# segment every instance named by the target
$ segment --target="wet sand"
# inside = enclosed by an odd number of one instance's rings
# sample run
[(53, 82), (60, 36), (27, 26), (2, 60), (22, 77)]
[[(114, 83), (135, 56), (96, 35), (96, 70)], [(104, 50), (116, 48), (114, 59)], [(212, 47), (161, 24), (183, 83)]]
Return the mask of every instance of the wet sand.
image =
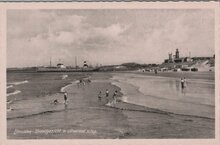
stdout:
[[(104, 92), (108, 88), (110, 93), (109, 97), (111, 101), (114, 90), (121, 90), (116, 86), (111, 84), (108, 80), (112, 75), (105, 73), (94, 73), (91, 78), (93, 83), (78, 87), (76, 84), (71, 85), (65, 89), (68, 93), (68, 105), (61, 104), (49, 106), (54, 109), (40, 113), (31, 114), (31, 110), (26, 112), (28, 115), (21, 117), (14, 117), (8, 118), (7, 124), (8, 126), (8, 138), (11, 139), (67, 139), (87, 139), (94, 138), (98, 139), (133, 138), (141, 138), (145, 139), (156, 138), (214, 138), (215, 126), (214, 127), (215, 120), (208, 118), (179, 115), (172, 114), (158, 110), (119, 101), (115, 106), (106, 106), (107, 101)], [(61, 93), (56, 95), (47, 97), (45, 104), (49, 103), (57, 97), (61, 103), (63, 97)], [(100, 102), (98, 99), (98, 94), (101, 89), (102, 93), (102, 98)]]

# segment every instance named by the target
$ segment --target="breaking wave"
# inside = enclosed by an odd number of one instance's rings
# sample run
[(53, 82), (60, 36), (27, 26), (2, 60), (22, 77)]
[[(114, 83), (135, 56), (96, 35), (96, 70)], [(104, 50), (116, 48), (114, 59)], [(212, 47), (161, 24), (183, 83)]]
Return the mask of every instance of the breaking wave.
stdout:
[(8, 88), (6, 89), (11, 88), (13, 87), (13, 85), (10, 85), (6, 87)]
[(74, 81), (67, 85), (61, 88), (60, 91), (61, 93), (65, 92), (65, 89), (70, 86), (77, 83), (79, 81), (77, 80)]
[(68, 76), (69, 75), (62, 75), (62, 80), (66, 79)]
[(8, 86), (14, 85), (18, 85), (28, 83), (28, 81), (26, 79), (25, 81), (13, 82), (7, 83), (11, 85)]
[(13, 91), (15, 92), (9, 93), (8, 92), (7, 96), (15, 95), (21, 93), (21, 91), (17, 90)]
[(73, 85), (71, 84), (73, 83), (69, 84), (61, 88), (60, 92), (62, 93), (66, 91), (64, 90), (71, 85)]

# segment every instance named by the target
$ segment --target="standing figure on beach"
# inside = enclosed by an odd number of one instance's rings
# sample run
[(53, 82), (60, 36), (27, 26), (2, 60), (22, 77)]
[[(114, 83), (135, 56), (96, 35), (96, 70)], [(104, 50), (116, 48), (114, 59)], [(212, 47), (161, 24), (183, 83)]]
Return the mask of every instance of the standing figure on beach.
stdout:
[(88, 83), (91, 83), (91, 81), (92, 80), (88, 79)]
[(185, 79), (181, 78), (181, 88), (184, 89), (184, 80)]
[(81, 78), (77, 84), (78, 89), (82, 84), (82, 80)]
[(110, 96), (109, 95), (109, 92), (107, 88), (106, 90), (106, 97)]
[(116, 90), (113, 95), (113, 104), (116, 104), (117, 100), (116, 95), (117, 97), (117, 90)]
[(184, 77), (183, 81), (184, 79), (184, 87), (185, 89), (187, 85), (186, 81), (186, 78)]
[(67, 92), (65, 92), (64, 95), (64, 104), (67, 104)]
[(109, 92), (107, 88), (105, 93), (106, 97), (106, 101), (109, 102), (108, 95), (109, 97)]
[(101, 90), (98, 95), (98, 99), (101, 100)]

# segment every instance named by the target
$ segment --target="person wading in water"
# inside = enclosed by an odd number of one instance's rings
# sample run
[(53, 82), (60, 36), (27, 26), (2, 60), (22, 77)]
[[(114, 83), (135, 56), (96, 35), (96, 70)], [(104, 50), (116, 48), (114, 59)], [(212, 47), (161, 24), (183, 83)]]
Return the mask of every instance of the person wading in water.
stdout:
[(181, 78), (181, 88), (184, 89), (184, 80), (185, 79)]
[(67, 104), (67, 92), (64, 92), (64, 104)]
[(117, 95), (117, 90), (116, 90), (113, 95), (113, 104), (115, 105), (117, 101), (117, 97), (116, 99)]

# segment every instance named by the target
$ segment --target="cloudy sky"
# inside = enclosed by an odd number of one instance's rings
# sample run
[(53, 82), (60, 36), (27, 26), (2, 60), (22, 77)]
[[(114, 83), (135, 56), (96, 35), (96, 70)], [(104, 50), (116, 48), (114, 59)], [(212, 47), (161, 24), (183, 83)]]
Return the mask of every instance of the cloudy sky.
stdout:
[(49, 65), (50, 57), (54, 66), (59, 62), (69, 65), (75, 65), (75, 57), (77, 56), (78, 65), (82, 65), (84, 59), (93, 65), (102, 64), (118, 64), (126, 62), (149, 63), (160, 63), (168, 57), (168, 52), (174, 52), (176, 48), (179, 48), (181, 56), (188, 56), (189, 52), (194, 56), (212, 56), (214, 53), (214, 12), (211, 10), (158, 10), (146, 10), (9, 10), (7, 13), (7, 67), (37, 66), (42, 65)]

